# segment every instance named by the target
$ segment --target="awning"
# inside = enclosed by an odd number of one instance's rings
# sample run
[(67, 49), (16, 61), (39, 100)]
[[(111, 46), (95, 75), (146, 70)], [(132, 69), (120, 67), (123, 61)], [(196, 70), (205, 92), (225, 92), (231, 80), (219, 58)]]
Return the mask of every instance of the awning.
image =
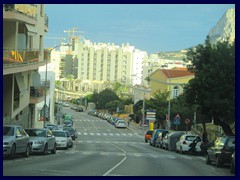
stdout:
[(35, 26), (29, 25), (30, 24), (25, 24), (28, 31), (28, 35), (36, 35), (37, 33), (35, 29)]

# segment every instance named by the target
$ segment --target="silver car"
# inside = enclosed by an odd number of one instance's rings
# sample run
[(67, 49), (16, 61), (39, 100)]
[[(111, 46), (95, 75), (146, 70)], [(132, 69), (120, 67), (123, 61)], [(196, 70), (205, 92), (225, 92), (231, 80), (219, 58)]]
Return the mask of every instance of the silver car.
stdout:
[(23, 128), (23, 127), (16, 125), (4, 125), (3, 128), (3, 155), (8, 157), (12, 160), (15, 156), (15, 154), (22, 154), (26, 157), (30, 156), (29, 155), (30, 150), (29, 137), (28, 135)]
[(73, 140), (72, 139), (69, 131), (65, 131), (67, 135), (68, 148), (69, 146), (70, 148), (73, 147)]
[(53, 131), (52, 131), (56, 139), (57, 147), (57, 149), (62, 149), (60, 148), (68, 149), (68, 138), (66, 132), (63, 130), (55, 130)]
[(28, 134), (30, 137), (31, 151), (29, 152), (36, 153), (41, 153), (44, 155), (46, 155), (48, 151), (51, 151), (52, 154), (55, 154), (56, 152), (56, 140), (50, 129), (44, 128), (38, 128), (40, 129), (32, 128), (27, 128), (29, 129), (25, 129), (25, 130)]

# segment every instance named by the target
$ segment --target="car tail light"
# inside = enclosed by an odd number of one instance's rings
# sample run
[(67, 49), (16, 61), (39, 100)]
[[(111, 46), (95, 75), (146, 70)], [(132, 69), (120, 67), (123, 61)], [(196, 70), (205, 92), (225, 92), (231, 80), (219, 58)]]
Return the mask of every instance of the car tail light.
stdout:
[(183, 144), (187, 144), (187, 142), (185, 141), (183, 141)]

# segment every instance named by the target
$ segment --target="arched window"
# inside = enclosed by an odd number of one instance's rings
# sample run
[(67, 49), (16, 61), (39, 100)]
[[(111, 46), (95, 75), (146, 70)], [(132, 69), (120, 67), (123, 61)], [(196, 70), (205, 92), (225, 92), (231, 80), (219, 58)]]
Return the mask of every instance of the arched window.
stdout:
[(173, 91), (173, 98), (177, 98), (179, 95), (179, 86), (174, 86)]

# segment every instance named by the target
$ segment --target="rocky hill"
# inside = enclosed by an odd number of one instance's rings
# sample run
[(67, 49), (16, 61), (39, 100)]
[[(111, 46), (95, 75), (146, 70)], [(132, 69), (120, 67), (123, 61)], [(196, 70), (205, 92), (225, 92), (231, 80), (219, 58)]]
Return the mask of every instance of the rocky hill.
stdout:
[(208, 34), (212, 43), (216, 43), (218, 41), (222, 41), (227, 40), (228, 37), (229, 39), (229, 41), (232, 42), (235, 40), (235, 9), (230, 9), (225, 12), (225, 13), (217, 23), (209, 32)]

